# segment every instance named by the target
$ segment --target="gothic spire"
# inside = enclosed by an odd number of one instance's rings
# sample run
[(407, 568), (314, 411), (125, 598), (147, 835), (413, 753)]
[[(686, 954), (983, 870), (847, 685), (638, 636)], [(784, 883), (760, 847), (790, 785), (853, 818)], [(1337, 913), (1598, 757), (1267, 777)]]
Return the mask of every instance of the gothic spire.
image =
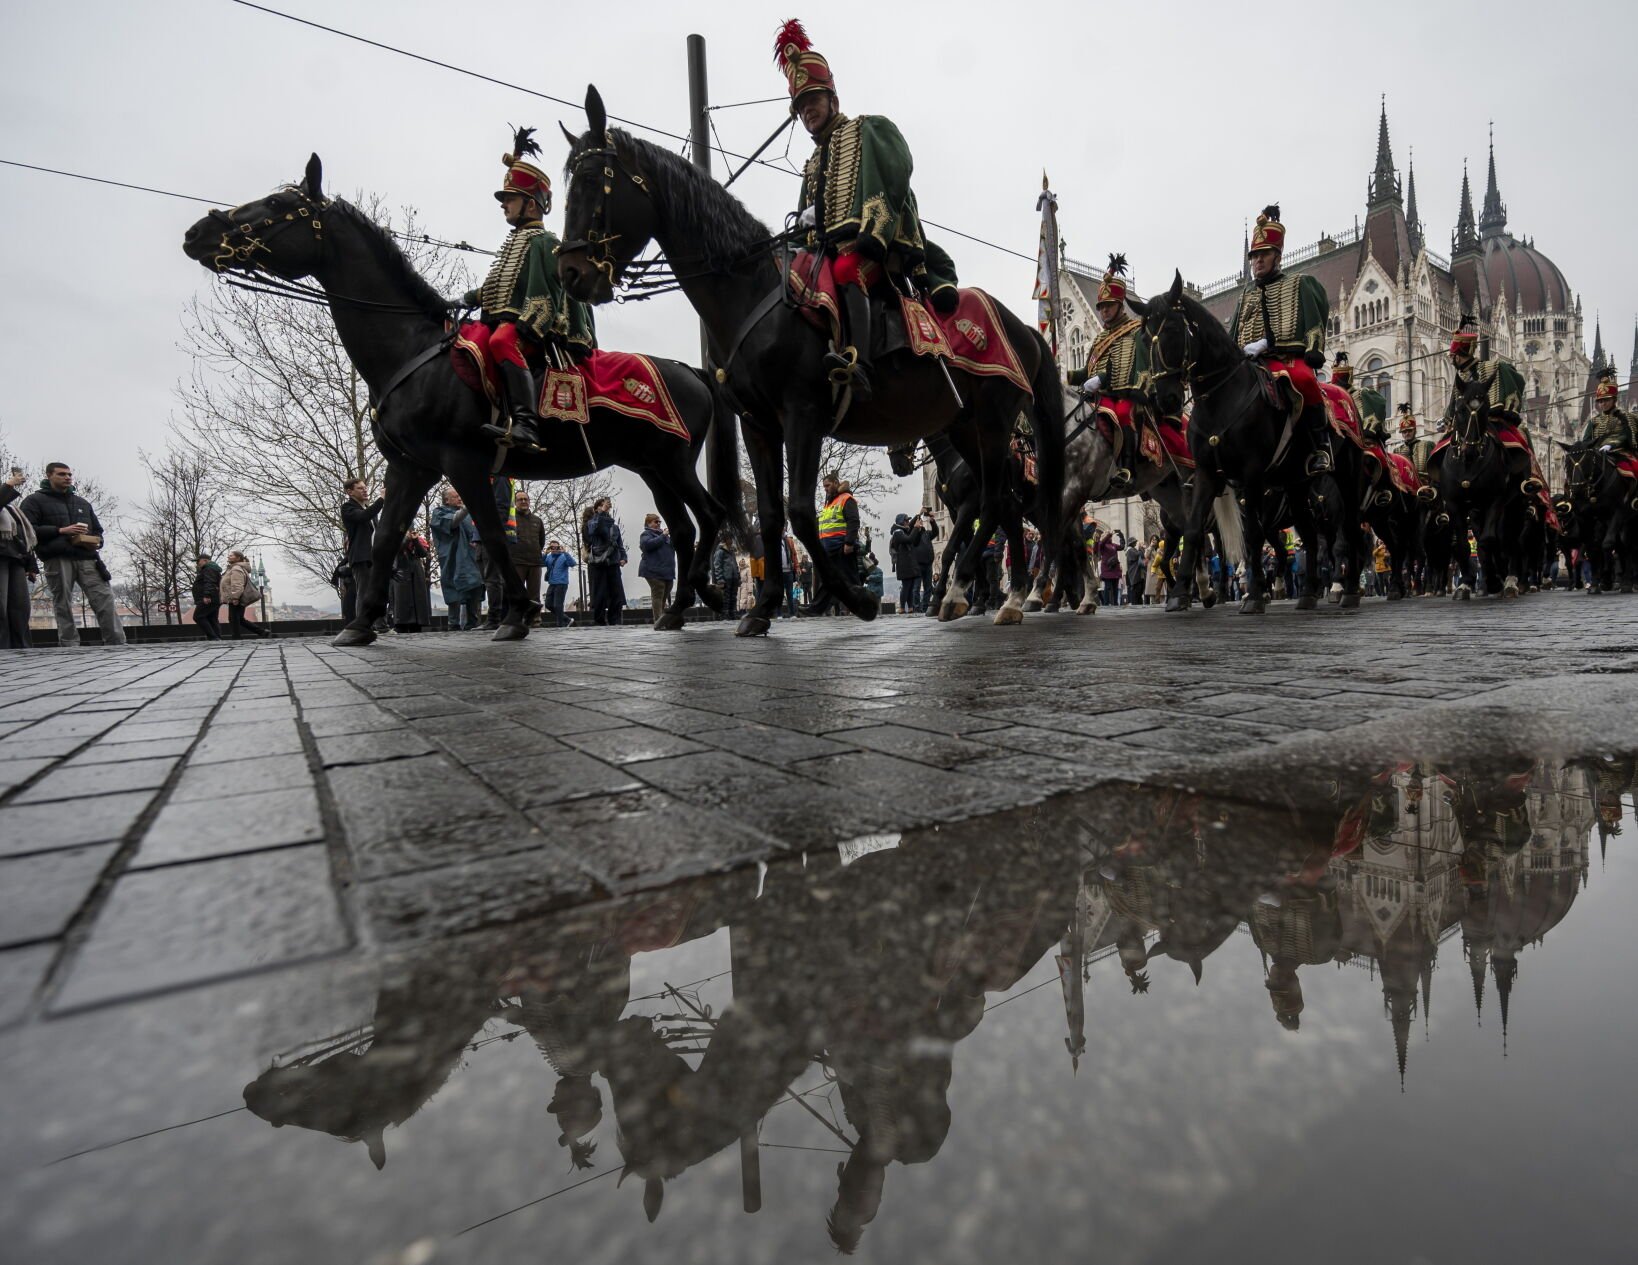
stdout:
[(1595, 343), (1592, 356), (1592, 368), (1594, 373), (1605, 367), (1606, 362), (1601, 337), (1601, 320), (1595, 315)]
[(1384, 94), (1382, 100), (1375, 167), (1369, 185), (1368, 205), (1371, 210), (1381, 206), (1400, 204), (1401, 190), (1392, 159)]
[(1405, 213), (1409, 238), (1413, 252), (1419, 253), (1423, 246), (1423, 233), (1417, 203), (1414, 175), (1414, 151), (1412, 147), (1406, 182), (1406, 204)]
[(1499, 194), (1495, 162), (1492, 123), (1490, 136), (1487, 187), (1479, 223), (1482, 238), (1489, 238), (1505, 232), (1507, 219), (1505, 206)]
[(1452, 254), (1459, 255), (1477, 247), (1479, 242), (1473, 208), (1470, 184), (1465, 160), (1457, 225), (1452, 240)]
[(1638, 316), (1635, 316), (1634, 325), (1634, 345), (1632, 358), (1629, 370), (1629, 380), (1638, 379)]

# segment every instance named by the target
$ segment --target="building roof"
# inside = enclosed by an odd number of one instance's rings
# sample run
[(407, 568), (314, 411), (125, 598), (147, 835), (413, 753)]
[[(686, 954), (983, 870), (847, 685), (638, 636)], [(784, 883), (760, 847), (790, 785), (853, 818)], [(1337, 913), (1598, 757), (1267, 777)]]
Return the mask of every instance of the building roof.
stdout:
[(1492, 297), (1505, 291), (1512, 311), (1532, 313), (1547, 311), (1564, 312), (1574, 306), (1570, 287), (1556, 264), (1532, 244), (1504, 232), (1483, 238), (1484, 269)]

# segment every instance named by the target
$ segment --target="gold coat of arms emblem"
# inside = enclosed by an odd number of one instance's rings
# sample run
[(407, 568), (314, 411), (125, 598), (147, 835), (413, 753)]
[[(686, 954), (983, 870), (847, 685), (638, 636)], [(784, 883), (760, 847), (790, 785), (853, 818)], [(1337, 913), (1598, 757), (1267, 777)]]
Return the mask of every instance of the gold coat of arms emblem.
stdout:
[(983, 327), (977, 324), (968, 318), (962, 317), (955, 322), (957, 330), (975, 347), (981, 351), (986, 350), (988, 343), (988, 337)]

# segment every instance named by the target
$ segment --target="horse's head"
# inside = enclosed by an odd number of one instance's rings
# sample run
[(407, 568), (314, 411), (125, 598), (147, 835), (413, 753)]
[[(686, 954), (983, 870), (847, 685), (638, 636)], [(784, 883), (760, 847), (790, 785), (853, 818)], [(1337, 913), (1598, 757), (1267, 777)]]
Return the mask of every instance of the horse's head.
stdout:
[(212, 210), (184, 234), (184, 253), (213, 271), (267, 272), (289, 281), (313, 274), (323, 257), (323, 215), (330, 202), (322, 194), (322, 168), (319, 156), (313, 154), (301, 183), (282, 187), (260, 199), (240, 205), (230, 211)]
[(595, 86), (590, 86), (586, 98), (588, 129), (580, 138), (563, 129), (571, 147), (566, 167), (568, 179), (564, 240), (558, 251), (559, 276), (572, 298), (596, 304), (610, 302), (622, 273), (652, 239), (658, 220), (644, 173), (639, 169), (629, 136), (608, 130), (606, 110)]
[(1489, 388), (1486, 382), (1477, 377), (1460, 392), (1454, 406), (1451, 429), (1453, 445), (1463, 448), (1477, 448), (1490, 438), (1489, 423)]
[(1182, 417), (1185, 402), (1185, 387), (1194, 368), (1197, 348), (1197, 332), (1186, 309), (1181, 274), (1177, 272), (1170, 290), (1143, 303), (1141, 310), (1145, 334), (1149, 340), (1151, 368), (1156, 404), (1164, 417)]

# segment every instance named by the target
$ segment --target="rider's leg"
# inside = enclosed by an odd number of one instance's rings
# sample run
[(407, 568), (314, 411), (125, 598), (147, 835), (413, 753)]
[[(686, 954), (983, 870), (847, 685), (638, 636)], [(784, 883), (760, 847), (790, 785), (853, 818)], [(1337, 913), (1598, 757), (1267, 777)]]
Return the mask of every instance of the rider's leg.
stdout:
[(834, 381), (851, 382), (855, 403), (866, 403), (873, 393), (869, 362), (871, 331), (868, 279), (875, 270), (875, 265), (855, 251), (845, 251), (837, 255), (833, 267), (843, 319), (843, 337), (848, 341), (844, 347), (827, 355), (826, 362)]
[(541, 439), (536, 427), (540, 420), (535, 410), (535, 384), (522, 351), (516, 325), (509, 322), (496, 326), (487, 344), (501, 383), (505, 423), (488, 423), (483, 429), (497, 439), (510, 438), (510, 442), (528, 447), (541, 447)]

